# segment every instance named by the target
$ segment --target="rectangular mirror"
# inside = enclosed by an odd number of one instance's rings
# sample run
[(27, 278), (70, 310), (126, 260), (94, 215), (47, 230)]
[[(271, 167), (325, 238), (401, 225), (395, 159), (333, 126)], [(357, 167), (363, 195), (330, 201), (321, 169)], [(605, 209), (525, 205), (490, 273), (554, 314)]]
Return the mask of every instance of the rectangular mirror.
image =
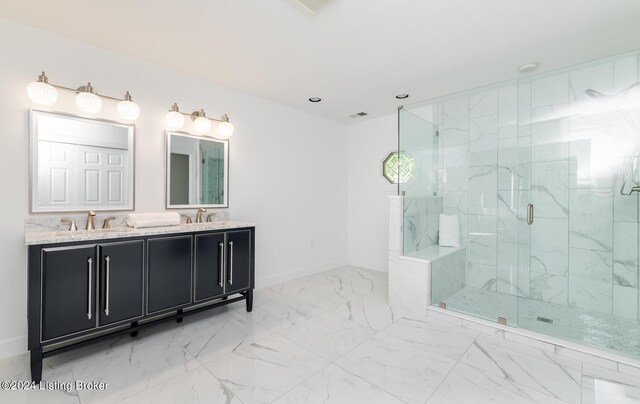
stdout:
[(167, 208), (228, 208), (228, 140), (221, 140), (192, 135), (178, 132), (167, 132), (166, 179), (166, 202)]
[(134, 126), (109, 121), (90, 119), (71, 115), (35, 110), (31, 110), (31, 136), (31, 212), (60, 212), (94, 210), (134, 210)]

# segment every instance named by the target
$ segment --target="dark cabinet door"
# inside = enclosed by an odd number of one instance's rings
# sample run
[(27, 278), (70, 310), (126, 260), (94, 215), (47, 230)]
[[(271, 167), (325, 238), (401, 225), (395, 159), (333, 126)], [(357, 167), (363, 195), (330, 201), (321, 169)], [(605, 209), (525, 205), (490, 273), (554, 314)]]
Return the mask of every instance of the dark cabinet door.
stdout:
[(96, 259), (96, 249), (94, 245), (86, 246), (55, 248), (46, 248), (42, 250), (42, 337), (43, 341), (91, 329), (96, 327), (95, 313), (96, 309), (96, 292), (95, 285), (97, 264)]
[(195, 300), (199, 301), (219, 296), (223, 294), (224, 290), (223, 286), (224, 280), (224, 233), (213, 233), (215, 234), (195, 235), (195, 273), (194, 277), (195, 289)]
[(139, 240), (102, 244), (100, 250), (100, 270), (99, 321), (99, 325), (106, 325), (126, 320), (137, 318), (143, 315), (143, 260), (144, 240)]
[(226, 233), (227, 243), (227, 259), (226, 257), (227, 270), (225, 286), (225, 293), (231, 293), (247, 289), (251, 287), (252, 257), (252, 239), (250, 230), (239, 230), (237, 231), (230, 231)]
[(149, 239), (147, 247), (148, 271), (148, 299), (147, 312), (151, 313), (173, 308), (178, 308), (191, 302), (191, 270), (192, 236), (177, 236), (163, 238)]

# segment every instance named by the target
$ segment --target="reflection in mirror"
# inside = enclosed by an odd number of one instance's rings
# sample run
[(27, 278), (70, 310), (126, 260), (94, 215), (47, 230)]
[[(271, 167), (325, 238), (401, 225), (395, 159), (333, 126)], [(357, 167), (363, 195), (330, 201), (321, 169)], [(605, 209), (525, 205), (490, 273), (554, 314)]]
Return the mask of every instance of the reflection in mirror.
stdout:
[(227, 185), (228, 181), (228, 141), (196, 136), (175, 132), (167, 132), (167, 208), (203, 207), (228, 207)]
[(133, 170), (134, 148), (134, 126), (111, 122), (36, 110), (31, 110), (31, 162), (32, 166), (31, 181), (31, 212), (51, 212), (93, 210), (130, 210), (134, 208), (133, 198), (134, 174)]

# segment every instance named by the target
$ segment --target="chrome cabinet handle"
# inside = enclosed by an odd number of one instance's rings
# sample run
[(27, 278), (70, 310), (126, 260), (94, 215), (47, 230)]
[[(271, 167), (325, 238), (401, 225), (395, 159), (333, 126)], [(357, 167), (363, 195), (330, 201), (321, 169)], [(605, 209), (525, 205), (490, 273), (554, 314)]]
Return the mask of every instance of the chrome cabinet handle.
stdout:
[(229, 284), (232, 285), (233, 283), (233, 241), (229, 241), (230, 251), (230, 273)]
[(92, 258), (88, 258), (88, 309), (87, 316), (90, 321), (92, 318), (92, 265), (93, 261)]
[(109, 309), (110, 305), (109, 301), (110, 289), (110, 257), (106, 255), (105, 259), (106, 265), (106, 294), (105, 315), (109, 317)]
[(220, 241), (219, 245), (220, 249), (220, 259), (219, 274), (219, 278), (220, 280), (218, 284), (220, 287), (223, 287), (223, 278), (224, 258), (224, 243)]
[(527, 224), (530, 225), (533, 223), (534, 219), (534, 205), (530, 203), (527, 206)]

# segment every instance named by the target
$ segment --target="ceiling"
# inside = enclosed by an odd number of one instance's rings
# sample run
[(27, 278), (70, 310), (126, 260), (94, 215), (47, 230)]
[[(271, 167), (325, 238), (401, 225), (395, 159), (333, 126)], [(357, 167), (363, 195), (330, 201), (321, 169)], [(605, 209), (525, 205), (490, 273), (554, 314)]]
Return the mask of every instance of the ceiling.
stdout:
[[(95, 1), (81, 0), (14, 0), (2, 2), (0, 16), (148, 61), (339, 121), (349, 123), (394, 112), (399, 104), (412, 102), (517, 77), (517, 67), (528, 62), (541, 62), (540, 72), (640, 48), (640, 0), (482, 0), (332, 0), (315, 14), (303, 11), (289, 0), (173, 0), (136, 1), (126, 0)], [(348, 116), (361, 111), (369, 113), (369, 117), (354, 119)], [(394, 98), (398, 93), (410, 93), (410, 99), (401, 101)], [(309, 103), (308, 97), (322, 96), (322, 103)]]

